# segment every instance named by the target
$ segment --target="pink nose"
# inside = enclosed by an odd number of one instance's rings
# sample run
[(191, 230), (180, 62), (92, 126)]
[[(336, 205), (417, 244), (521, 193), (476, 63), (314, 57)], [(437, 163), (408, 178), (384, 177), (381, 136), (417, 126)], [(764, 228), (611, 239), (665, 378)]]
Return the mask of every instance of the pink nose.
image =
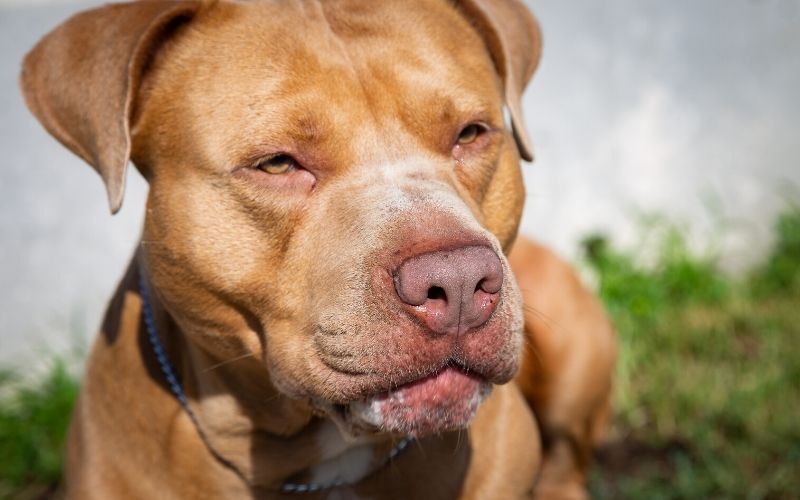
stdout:
[(433, 332), (441, 334), (459, 334), (484, 324), (489, 318), (497, 305), (503, 282), (503, 272), (501, 262), (494, 251), (485, 246), (471, 246), (445, 251), (439, 251), (418, 255), (407, 260), (399, 267), (394, 276), (395, 286), (398, 296), (404, 303), (414, 306), (412, 310)]

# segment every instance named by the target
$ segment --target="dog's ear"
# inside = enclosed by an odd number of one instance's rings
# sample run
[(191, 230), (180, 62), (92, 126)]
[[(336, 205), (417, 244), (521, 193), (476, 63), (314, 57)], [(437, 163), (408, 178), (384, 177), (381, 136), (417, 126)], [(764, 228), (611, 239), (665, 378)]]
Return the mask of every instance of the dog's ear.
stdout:
[(458, 4), (464, 14), (478, 31), (487, 47), (504, 84), (505, 98), (511, 119), (513, 132), (521, 157), (530, 162), (533, 158), (531, 144), (522, 118), (521, 107), (521, 95), (525, 86), (531, 78), (539, 62), (541, 51), (541, 35), (538, 23), (528, 9), (518, 0), (459, 0)]
[(133, 105), (146, 64), (157, 47), (177, 24), (190, 18), (198, 10), (199, 2), (179, 1), (148, 1), (109, 5), (77, 14), (46, 35), (25, 58), (20, 83), (28, 107), (49, 132), (68, 148), (98, 170), (106, 185), (111, 212), (116, 213), (122, 204), (127, 165), (131, 151), (130, 122)]

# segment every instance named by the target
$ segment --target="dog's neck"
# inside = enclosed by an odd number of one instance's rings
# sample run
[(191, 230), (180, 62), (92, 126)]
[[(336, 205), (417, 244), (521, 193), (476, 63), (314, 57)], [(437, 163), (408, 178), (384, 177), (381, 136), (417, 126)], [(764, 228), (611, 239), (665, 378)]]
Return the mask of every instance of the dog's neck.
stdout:
[(388, 436), (370, 436), (357, 438), (344, 435), (331, 419), (315, 415), (310, 404), (285, 397), (271, 384), (268, 371), (260, 361), (252, 357), (244, 357), (233, 362), (220, 359), (189, 340), (181, 331), (158, 300), (147, 293), (147, 282), (142, 282), (143, 314), (151, 316), (152, 348), (155, 353), (163, 348), (162, 373), (166, 380), (173, 371), (179, 382), (171, 388), (179, 401), (181, 393), (185, 394), (184, 410), (192, 416), (198, 436), (215, 456), (224, 463), (251, 488), (290, 491), (295, 488), (301, 491), (357, 482), (382, 467), (399, 448)]

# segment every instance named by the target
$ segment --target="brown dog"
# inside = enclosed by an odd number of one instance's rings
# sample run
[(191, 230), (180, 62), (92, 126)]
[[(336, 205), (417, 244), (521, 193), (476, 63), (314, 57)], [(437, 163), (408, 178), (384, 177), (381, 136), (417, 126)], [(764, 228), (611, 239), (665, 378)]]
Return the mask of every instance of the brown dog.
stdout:
[[(540, 41), (537, 23), (517, 0), (442, 0), (234, 1), (152, 1), (106, 6), (77, 15), (46, 36), (25, 60), (21, 84), (30, 109), (53, 135), (102, 174), (113, 212), (121, 206), (127, 161), (131, 159), (151, 184), (142, 243), (112, 302), (90, 359), (68, 442), (67, 490), (73, 498), (205, 498), (276, 497), (375, 498), (499, 498), (583, 496), (588, 454), (607, 413), (615, 343), (602, 310), (566, 265), (540, 247), (520, 241), (512, 258), (519, 286), (505, 257), (515, 238), (524, 196), (518, 157), (532, 158), (520, 114), (520, 93), (538, 64)], [(504, 127), (504, 106), (509, 110), (513, 133)]]

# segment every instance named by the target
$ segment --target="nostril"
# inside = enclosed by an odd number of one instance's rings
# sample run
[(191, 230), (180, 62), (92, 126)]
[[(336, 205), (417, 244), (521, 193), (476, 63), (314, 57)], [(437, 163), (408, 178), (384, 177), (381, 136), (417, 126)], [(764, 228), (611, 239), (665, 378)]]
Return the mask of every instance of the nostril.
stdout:
[(472, 293), (476, 294), (481, 291), (491, 295), (499, 293), (502, 287), (503, 279), (502, 269), (498, 260), (496, 269), (492, 269), (487, 272), (485, 276), (478, 281)]
[(437, 299), (445, 300), (447, 299), (447, 295), (445, 291), (442, 287), (437, 286), (433, 286), (428, 289), (427, 295), (427, 299), (432, 300), (439, 300)]

